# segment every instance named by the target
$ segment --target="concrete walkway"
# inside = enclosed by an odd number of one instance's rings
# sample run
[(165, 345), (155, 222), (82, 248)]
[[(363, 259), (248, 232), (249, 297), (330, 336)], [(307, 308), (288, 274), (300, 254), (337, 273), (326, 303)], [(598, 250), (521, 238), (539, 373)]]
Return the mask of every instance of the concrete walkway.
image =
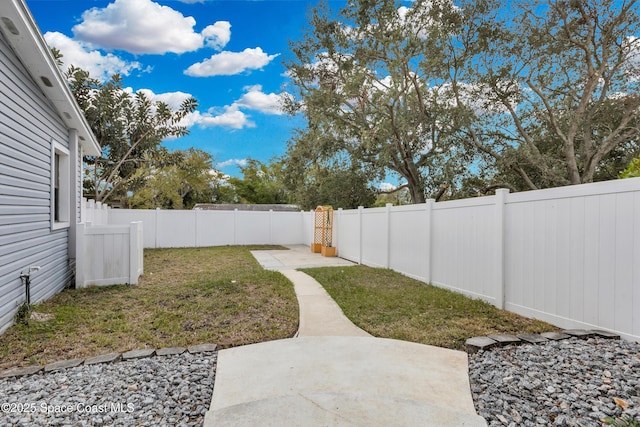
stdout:
[(297, 270), (280, 270), (294, 285), (295, 290), (299, 305), (299, 326), (296, 337), (326, 336), (359, 336), (372, 337), (368, 333), (354, 325), (344, 314), (338, 305), (318, 282), (310, 276)]
[(211, 406), (205, 418), (204, 426), (466, 426), (486, 426), (486, 422), (475, 413), (470, 391), (466, 353), (408, 342), (373, 337), (350, 322), (320, 284), (309, 276), (292, 268), (332, 265), (352, 266), (348, 261), (311, 254), (308, 247), (294, 246), (288, 251), (253, 251), (254, 256), (267, 268), (279, 270), (294, 283), (300, 309), (300, 323), (297, 337), (222, 350), (218, 355), (216, 376)]

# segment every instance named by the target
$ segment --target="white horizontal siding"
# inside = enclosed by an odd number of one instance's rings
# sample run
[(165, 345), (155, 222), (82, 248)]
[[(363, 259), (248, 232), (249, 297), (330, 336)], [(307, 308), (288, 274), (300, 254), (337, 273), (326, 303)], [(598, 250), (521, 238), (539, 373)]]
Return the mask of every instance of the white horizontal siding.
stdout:
[(42, 269), (32, 273), (31, 284), (32, 303), (49, 298), (70, 283), (72, 276), (68, 258), (68, 229), (50, 231), (50, 179), (51, 173), (50, 158), (52, 139), (68, 148), (68, 131), (63, 122), (0, 34), (0, 333), (12, 323), (17, 308), (24, 300), (24, 287), (19, 277), (21, 272), (36, 264)]

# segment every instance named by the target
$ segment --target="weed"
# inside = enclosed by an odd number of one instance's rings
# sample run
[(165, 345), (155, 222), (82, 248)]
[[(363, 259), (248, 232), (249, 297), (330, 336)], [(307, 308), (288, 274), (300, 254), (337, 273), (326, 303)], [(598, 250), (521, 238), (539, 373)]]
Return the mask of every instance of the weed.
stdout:
[(603, 419), (604, 424), (609, 425), (616, 427), (640, 427), (640, 421), (631, 417), (627, 414), (623, 414), (622, 416), (617, 418), (609, 417)]

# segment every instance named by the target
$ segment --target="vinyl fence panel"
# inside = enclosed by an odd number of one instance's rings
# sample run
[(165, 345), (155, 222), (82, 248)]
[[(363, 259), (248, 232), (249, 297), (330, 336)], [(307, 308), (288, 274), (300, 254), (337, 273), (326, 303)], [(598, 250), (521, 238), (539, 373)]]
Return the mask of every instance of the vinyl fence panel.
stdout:
[(196, 210), (194, 215), (196, 223), (196, 236), (195, 245), (199, 247), (231, 245), (235, 243), (236, 213), (233, 211), (216, 211)]
[(430, 220), (432, 203), (426, 204), (399, 207), (393, 210), (390, 218), (389, 243), (389, 268), (400, 271), (409, 276), (424, 281), (431, 281), (428, 277), (430, 265)]
[(640, 184), (640, 180), (621, 180), (600, 183), (513, 194), (509, 195), (506, 205), (505, 226), (507, 231), (505, 265), (505, 307), (514, 312), (542, 319), (563, 327), (603, 328), (629, 336), (640, 337), (640, 286)]
[(366, 214), (362, 216), (362, 234), (361, 239), (362, 263), (369, 266), (387, 268), (388, 238), (388, 217), (386, 208), (372, 208), (365, 210)]
[(305, 222), (304, 218), (307, 214), (303, 212), (270, 212), (271, 244), (285, 245), (292, 244), (301, 244), (304, 240), (304, 234), (306, 230), (304, 227)]
[(496, 288), (501, 281), (499, 267), (496, 260), (500, 255), (501, 247), (499, 227), (496, 221), (496, 196), (439, 203), (433, 207), (431, 228), (432, 242), (431, 283), (456, 290), (488, 301), (498, 305), (499, 295)]
[(335, 233), (337, 237), (336, 245), (339, 256), (357, 263), (361, 263), (361, 242), (360, 238), (361, 232), (360, 217), (363, 209), (353, 210), (343, 210), (339, 209), (334, 215), (335, 221)]
[(156, 210), (128, 209), (111, 209), (109, 215), (109, 224), (128, 224), (132, 222), (138, 221), (143, 223), (143, 238), (144, 248), (153, 248), (157, 247), (156, 242), (156, 231), (157, 227), (156, 218), (157, 217)]

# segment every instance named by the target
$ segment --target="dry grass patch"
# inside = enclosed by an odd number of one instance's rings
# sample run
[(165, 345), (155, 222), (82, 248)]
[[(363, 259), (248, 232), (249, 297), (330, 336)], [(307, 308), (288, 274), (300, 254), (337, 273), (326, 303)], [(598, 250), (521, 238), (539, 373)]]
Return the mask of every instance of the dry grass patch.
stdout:
[(290, 282), (279, 273), (264, 270), (251, 255), (249, 249), (273, 249), (273, 247), (225, 247), (145, 250), (145, 274), (137, 286), (96, 287), (80, 290), (68, 290), (37, 306), (37, 312), (52, 314), (54, 319), (41, 322), (32, 321), (27, 325), (16, 325), (0, 336), (0, 368), (40, 364), (71, 358), (92, 356), (116, 351), (121, 352), (133, 349), (193, 345), (206, 342), (228, 347), (291, 337), (298, 328), (298, 308), (295, 293)]
[(499, 333), (507, 333), (511, 334), (527, 332), (536, 333), (558, 330), (553, 326), (541, 321), (529, 319), (503, 310), (499, 310), (486, 302), (469, 298), (457, 293), (425, 284), (389, 270), (359, 266), (344, 268), (337, 267), (306, 269), (304, 271), (320, 282), (353, 323), (375, 336), (403, 340), (461, 350), (464, 350), (464, 343), (469, 337)]

